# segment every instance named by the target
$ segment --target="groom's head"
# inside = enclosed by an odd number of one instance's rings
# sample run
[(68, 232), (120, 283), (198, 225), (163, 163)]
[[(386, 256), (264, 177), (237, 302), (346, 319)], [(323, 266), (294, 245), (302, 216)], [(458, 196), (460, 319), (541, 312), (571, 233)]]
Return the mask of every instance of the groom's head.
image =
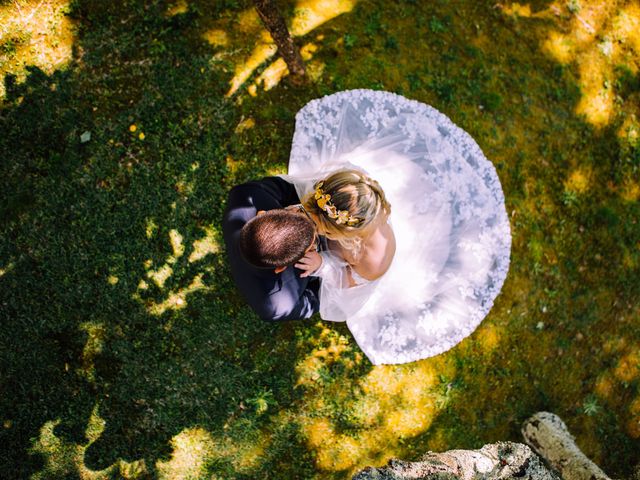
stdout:
[(296, 210), (277, 209), (264, 212), (260, 212), (243, 226), (240, 233), (240, 249), (243, 256), (249, 263), (257, 267), (281, 270), (285, 267), (295, 264), (299, 259), (303, 257), (315, 239), (315, 227), (312, 221), (305, 215)]

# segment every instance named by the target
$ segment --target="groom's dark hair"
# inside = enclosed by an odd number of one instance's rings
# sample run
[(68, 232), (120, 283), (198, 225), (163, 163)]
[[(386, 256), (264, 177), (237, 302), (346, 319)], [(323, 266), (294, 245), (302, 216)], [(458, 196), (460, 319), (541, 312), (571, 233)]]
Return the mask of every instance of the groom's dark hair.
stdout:
[(309, 219), (295, 212), (279, 209), (267, 211), (253, 218), (244, 225), (240, 233), (240, 250), (245, 260), (256, 267), (267, 268), (283, 267), (292, 265), (302, 258), (314, 239), (315, 231), (315, 226)]

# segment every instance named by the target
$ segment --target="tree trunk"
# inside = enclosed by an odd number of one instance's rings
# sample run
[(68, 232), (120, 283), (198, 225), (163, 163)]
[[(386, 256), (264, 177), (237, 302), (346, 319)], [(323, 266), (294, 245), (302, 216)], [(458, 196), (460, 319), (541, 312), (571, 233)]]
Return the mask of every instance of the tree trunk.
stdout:
[(303, 78), (305, 74), (305, 67), (299, 52), (287, 28), (286, 23), (279, 11), (273, 0), (254, 0), (255, 7), (261, 19), (277, 46), (279, 53), (284, 60), (292, 76), (292, 80), (300, 82)]
[(558, 471), (564, 480), (611, 480), (601, 469), (585, 456), (576, 445), (573, 437), (562, 420), (555, 414), (547, 412), (538, 412), (525, 422), (522, 428), (522, 434), (526, 442), (541, 456), (545, 458), (552, 467)]
[[(369, 467), (355, 475), (352, 480), (561, 480), (611, 480), (604, 472), (581, 452), (563, 421), (554, 414), (540, 411), (527, 420), (522, 427), (522, 434), (526, 442), (537, 452), (520, 443), (502, 442), (486, 445), (479, 450), (453, 450), (442, 453), (429, 452), (416, 462), (393, 460), (384, 468), (373, 468)], [(640, 466), (639, 464), (632, 480), (640, 480)]]
[(408, 462), (397, 460), (391, 460), (385, 468), (375, 468), (369, 467), (355, 475), (351, 480), (491, 480), (561, 480), (558, 476), (547, 468), (536, 454), (532, 452), (530, 448), (523, 444), (507, 442), (486, 445), (479, 450), (453, 450), (442, 453), (427, 452), (418, 462)]

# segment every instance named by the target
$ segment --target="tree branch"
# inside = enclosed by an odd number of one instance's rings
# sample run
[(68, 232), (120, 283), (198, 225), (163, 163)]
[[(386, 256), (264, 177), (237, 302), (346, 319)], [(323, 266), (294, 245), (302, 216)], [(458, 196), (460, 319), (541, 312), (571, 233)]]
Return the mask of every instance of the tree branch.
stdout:
[(254, 0), (255, 8), (278, 48), (278, 52), (284, 60), (293, 78), (299, 81), (305, 76), (305, 69), (304, 64), (298, 49), (295, 44), (287, 28), (286, 23), (279, 11), (273, 0)]
[(530, 418), (523, 424), (522, 433), (526, 443), (530, 445), (538, 454), (547, 460), (552, 467), (558, 471), (564, 480), (611, 480), (597, 465), (587, 458), (578, 447), (563, 421), (555, 414), (547, 412), (538, 412)]

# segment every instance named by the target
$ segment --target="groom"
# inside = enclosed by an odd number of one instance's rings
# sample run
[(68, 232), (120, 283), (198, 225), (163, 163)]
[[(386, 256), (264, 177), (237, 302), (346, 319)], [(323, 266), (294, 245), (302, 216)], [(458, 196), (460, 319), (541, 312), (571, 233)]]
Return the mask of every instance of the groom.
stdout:
[(293, 265), (309, 251), (315, 247), (316, 235), (315, 225), (305, 213), (295, 208), (285, 210), (287, 206), (299, 204), (299, 199), (293, 185), (278, 177), (268, 177), (258, 181), (253, 181), (236, 186), (229, 193), (227, 208), (223, 218), (223, 233), (232, 275), (240, 291), (248, 303), (261, 319), (268, 321), (279, 321), (309, 318), (319, 310), (319, 278), (309, 276), (301, 277), (302, 272)]

